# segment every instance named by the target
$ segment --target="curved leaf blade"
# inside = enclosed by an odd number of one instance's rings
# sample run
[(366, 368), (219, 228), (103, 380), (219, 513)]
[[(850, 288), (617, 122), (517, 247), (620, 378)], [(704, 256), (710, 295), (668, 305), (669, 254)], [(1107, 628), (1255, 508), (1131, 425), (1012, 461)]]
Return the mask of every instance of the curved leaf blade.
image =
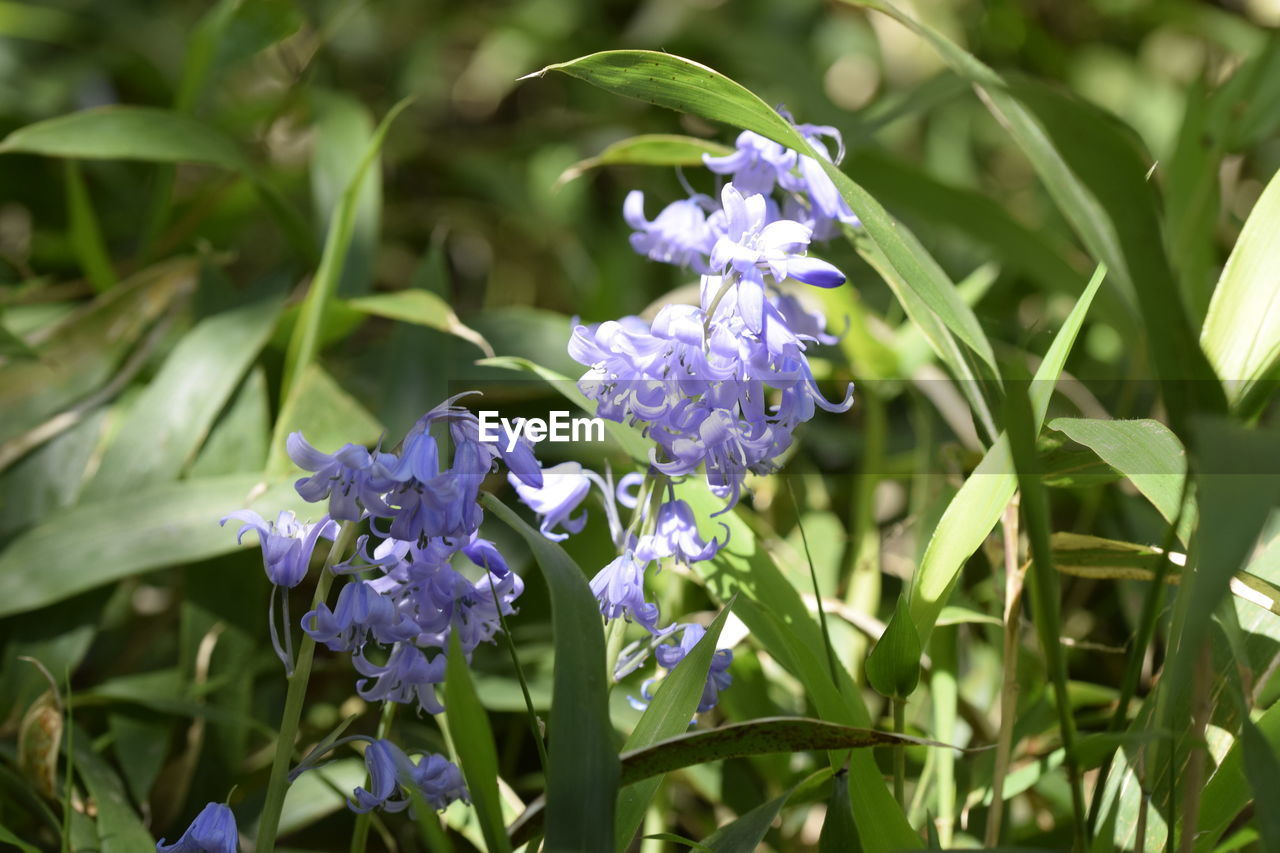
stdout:
[(545, 848), (549, 851), (610, 850), (614, 842), (614, 815), (620, 770), (609, 716), (605, 642), (598, 605), (580, 568), (560, 547), (544, 538), (495, 497), (487, 494), (481, 498), (485, 507), (527, 542), (542, 571), (551, 593), (553, 633), (559, 639), (553, 675), (553, 710), (548, 730), (549, 752), (547, 807), (550, 816)]

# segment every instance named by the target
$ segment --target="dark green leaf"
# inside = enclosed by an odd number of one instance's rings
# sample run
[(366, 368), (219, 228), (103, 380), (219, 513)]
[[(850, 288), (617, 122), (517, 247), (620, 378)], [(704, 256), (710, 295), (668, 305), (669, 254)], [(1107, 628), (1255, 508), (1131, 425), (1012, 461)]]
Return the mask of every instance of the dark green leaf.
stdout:
[(481, 704), (472, 683), (468, 663), (462, 651), (457, 632), (451, 634), (446, 666), (446, 683), (447, 723), (450, 736), (458, 757), (489, 853), (502, 853), (511, 849), (505, 829), (498, 786), (498, 767), (496, 751), (486, 709)]
[(828, 802), (827, 811), (819, 838), (818, 853), (857, 853), (862, 849), (850, 804), (849, 780), (847, 772), (839, 771), (834, 776), (832, 794)]
[(781, 795), (755, 808), (733, 821), (718, 829), (704, 840), (704, 845), (716, 853), (736, 853), (759, 849), (769, 828), (777, 818), (781, 810), (798, 790), (824, 780), (830, 774), (831, 770), (823, 770), (795, 784)]

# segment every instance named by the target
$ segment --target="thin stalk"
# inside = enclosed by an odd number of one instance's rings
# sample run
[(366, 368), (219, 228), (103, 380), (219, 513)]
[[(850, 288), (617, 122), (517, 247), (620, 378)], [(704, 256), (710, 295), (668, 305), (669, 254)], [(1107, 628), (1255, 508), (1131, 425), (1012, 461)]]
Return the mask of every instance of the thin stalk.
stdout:
[(1192, 741), (1189, 751), (1181, 812), (1180, 853), (1192, 853), (1196, 839), (1195, 831), (1206, 768), (1206, 746), (1204, 739), (1212, 708), (1209, 696), (1209, 689), (1212, 678), (1212, 662), (1209, 645), (1205, 643), (1201, 648), (1193, 675), (1192, 698)]
[(786, 483), (787, 491), (791, 499), (796, 516), (796, 525), (800, 532), (811, 579), (830, 674), (833, 684), (838, 684), (838, 666), (831, 641), (824, 607), (822, 601), (822, 592), (819, 585), (814, 564), (801, 518), (800, 508), (789, 479)]
[[(350, 853), (365, 853), (368, 834), (372, 820), (372, 812), (365, 812), (357, 816), (353, 831), (350, 847)], [(388, 737), (399, 703), (393, 702), (384, 702), (375, 736), (378, 740), (382, 740)]]
[(1017, 680), (1018, 638), (1021, 620), (1021, 602), (1026, 566), (1018, 566), (1018, 504), (1016, 495), (1005, 510), (1002, 524), (1005, 568), (1004, 634), (1003, 641), (1003, 670), (1000, 703), (1000, 723), (992, 784), (992, 804), (988, 817), (984, 842), (985, 847), (998, 846), (1003, 814), (1003, 787), (1011, 757), (1013, 728), (1019, 690)]
[(621, 653), (627, 623), (624, 619), (618, 618), (609, 623), (607, 629), (606, 662), (606, 676), (608, 683), (612, 685), (615, 681), (615, 673), (619, 657)]
[[(899, 742), (893, 748), (894, 790), (896, 801), (905, 808), (907, 804), (905, 797), (905, 747)], [(897, 734), (905, 734), (905, 711), (906, 699), (895, 697), (892, 699), (893, 713), (893, 731)]]
[[(274, 850), (280, 817), (288, 784), (288, 772), (312, 666), (316, 643), (309, 635), (304, 634), (299, 646), (296, 664), (293, 674), (288, 677), (288, 689), (264, 804), (259, 823), (256, 849), (264, 853)], [(351, 546), (355, 538), (358, 526), (353, 522), (344, 522), (321, 571), (313, 599), (313, 608), (325, 601), (333, 578), (332, 567)]]
[[(935, 630), (931, 637), (933, 670), (930, 687), (934, 726), (932, 738), (945, 743), (955, 743), (955, 726), (959, 703), (958, 683), (957, 626), (945, 626)], [(955, 754), (951, 749), (929, 750), (936, 790), (934, 821), (940, 845), (945, 849), (952, 847), (956, 809)], [(917, 783), (923, 788), (924, 778)]]
[(490, 574), (490, 585), (497, 609), (503, 638), (511, 658), (526, 706), (527, 718), (532, 736), (536, 745), (544, 775), (549, 764), (545, 743), (524, 673), (514, 646), (492, 579)]

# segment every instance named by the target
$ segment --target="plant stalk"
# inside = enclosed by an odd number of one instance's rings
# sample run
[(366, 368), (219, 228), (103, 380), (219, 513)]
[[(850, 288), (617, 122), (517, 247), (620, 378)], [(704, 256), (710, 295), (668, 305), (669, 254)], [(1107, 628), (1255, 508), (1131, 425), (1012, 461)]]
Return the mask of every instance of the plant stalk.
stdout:
[[(905, 748), (903, 744), (899, 743), (893, 747), (894, 786), (895, 799), (906, 809), (905, 788)], [(893, 711), (893, 729), (896, 734), (905, 734), (905, 698), (894, 697), (892, 701)]]
[[(255, 849), (264, 853), (274, 850), (280, 817), (288, 784), (288, 772), (312, 666), (316, 643), (305, 632), (298, 648), (298, 656), (293, 674), (288, 677), (288, 689), (264, 804), (260, 819)], [(313, 598), (313, 607), (325, 602), (333, 578), (332, 567), (354, 542), (357, 526), (355, 522), (344, 522), (321, 571)]]

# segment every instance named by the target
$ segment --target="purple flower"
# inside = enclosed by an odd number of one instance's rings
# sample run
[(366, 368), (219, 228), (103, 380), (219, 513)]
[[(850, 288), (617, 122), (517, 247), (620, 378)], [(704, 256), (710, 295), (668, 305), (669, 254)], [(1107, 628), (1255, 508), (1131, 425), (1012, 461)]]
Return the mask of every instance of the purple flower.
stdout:
[(482, 642), (491, 641), (501, 628), (501, 619), (494, 598), (496, 593), (503, 617), (516, 613), (513, 603), (523, 592), (523, 581), (513, 572), (501, 577), (490, 573), (474, 583), (450, 567), (442, 566), (411, 582), (410, 586), (412, 599), (415, 605), (415, 622), (422, 634), (429, 635), (432, 643), (442, 648), (447, 647), (449, 634), (456, 630), (463, 653), (468, 655)]
[(234, 815), (227, 805), (211, 802), (204, 807), (177, 842), (169, 844), (162, 838), (156, 845), (157, 853), (236, 853), (238, 849), (238, 833)]
[[(732, 662), (733, 654), (731, 649), (719, 649), (713, 654), (708, 676), (697, 711), (701, 713), (711, 710), (717, 703), (719, 693), (731, 685), (732, 677), (727, 671)], [(683, 634), (678, 644), (661, 644), (655, 650), (655, 655), (660, 665), (669, 671), (674, 669), (693, 649), (706, 633), (704, 628), (697, 624), (691, 623), (683, 626)]]
[(676, 499), (664, 503), (659, 507), (656, 518), (655, 530), (652, 534), (640, 537), (635, 553), (637, 559), (643, 561), (672, 557), (683, 563), (703, 561), (714, 555), (721, 545), (715, 538), (710, 543), (704, 542), (699, 534), (692, 509), (684, 500)]
[(288, 435), (287, 451), (290, 458), (303, 470), (314, 472), (312, 476), (300, 479), (295, 484), (298, 494), (311, 503), (328, 498), (331, 518), (339, 520), (359, 521), (365, 511), (377, 515), (388, 514), (380, 496), (394, 485), (391, 473), (399, 463), (394, 455), (377, 451), (371, 452), (359, 445), (347, 444), (333, 454), (324, 454), (308, 444), (299, 431)]
[[(540, 517), (540, 530), (545, 537), (554, 541), (561, 541), (581, 531), (588, 517), (585, 511), (575, 517), (574, 513), (589, 493), (592, 481), (579, 463), (565, 462), (544, 470), (542, 488), (530, 486), (510, 474), (508, 478), (521, 500)], [(556, 527), (561, 527), (567, 532), (561, 533), (555, 532)]]
[(446, 656), (441, 652), (429, 661), (422, 650), (407, 642), (394, 645), (385, 665), (376, 665), (367, 660), (361, 650), (352, 655), (352, 664), (359, 673), (367, 677), (357, 682), (357, 693), (367, 701), (390, 701), (408, 703), (416, 700), (420, 709), (431, 714), (440, 713), (444, 708), (435, 695), (435, 686), (444, 682)]
[(767, 195), (773, 191), (775, 184), (793, 170), (797, 161), (797, 153), (765, 137), (750, 131), (743, 131), (736, 139), (734, 153), (723, 156), (703, 155), (703, 161), (707, 168), (717, 174), (732, 176), (732, 181), (742, 193)]
[(659, 614), (657, 605), (645, 601), (643, 587), (645, 563), (638, 562), (629, 550), (600, 570), (590, 583), (590, 589), (600, 603), (601, 613), (609, 620), (624, 617), (629, 621), (640, 624), (652, 633), (656, 631), (656, 624)]
[(380, 594), (372, 583), (357, 579), (349, 582), (343, 587), (333, 612), (323, 602), (302, 617), (302, 629), (316, 641), (337, 652), (360, 652), (371, 633), (378, 642), (389, 643), (410, 639), (420, 631), (399, 613), (392, 600)]
[(305, 576), (314, 550), (320, 537), (331, 541), (336, 537), (338, 525), (327, 517), (314, 524), (299, 523), (292, 511), (281, 511), (274, 523), (269, 523), (252, 510), (241, 510), (231, 513), (220, 520), (220, 526), (233, 519), (244, 523), (238, 532), (238, 543), (251, 530), (257, 532), (263, 553), (264, 570), (273, 584), (287, 588), (296, 587)]
[(714, 204), (706, 196), (696, 196), (670, 204), (651, 222), (644, 216), (644, 194), (639, 191), (631, 191), (625, 199), (623, 211), (625, 221), (635, 230), (629, 239), (636, 252), (653, 260), (694, 269), (699, 272), (707, 272), (707, 259), (717, 236), (707, 222), (706, 209)]
[(364, 813), (377, 809), (393, 813), (403, 811), (411, 805), (413, 793), (417, 793), (436, 810), (442, 810), (455, 800), (469, 801), (468, 794), (460, 769), (441, 755), (425, 753), (416, 764), (396, 745), (386, 740), (370, 740), (364, 752), (364, 759), (369, 777), (369, 788), (357, 787), (348, 801), (349, 808), (356, 813)]

